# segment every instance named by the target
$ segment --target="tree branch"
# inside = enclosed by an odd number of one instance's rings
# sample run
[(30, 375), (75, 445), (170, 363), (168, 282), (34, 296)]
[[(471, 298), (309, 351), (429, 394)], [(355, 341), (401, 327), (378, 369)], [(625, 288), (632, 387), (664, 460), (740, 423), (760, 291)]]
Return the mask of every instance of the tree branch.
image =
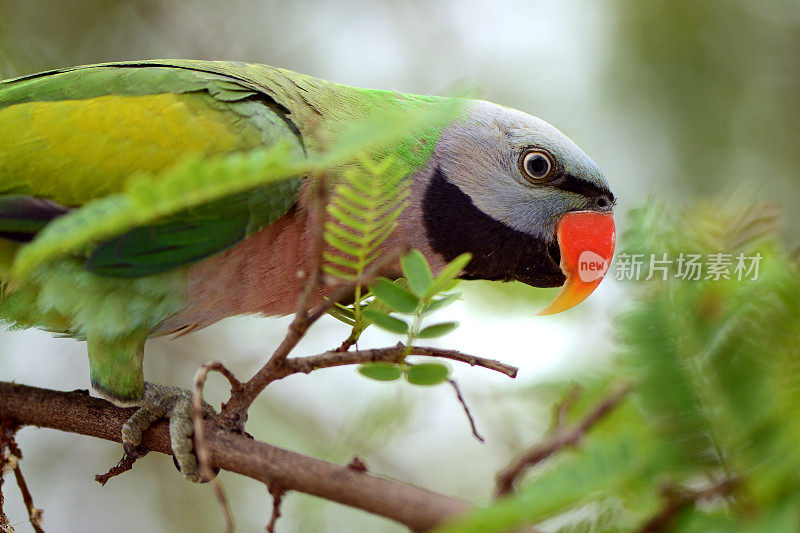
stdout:
[(473, 435), (479, 442), (484, 443), (485, 441), (484, 437), (479, 433), (474, 419), (457, 383), (454, 379), (448, 379), (448, 381), (455, 393), (458, 401), (462, 407), (468, 420)]
[(304, 288), (299, 299), (296, 313), (281, 344), (277, 347), (265, 365), (238, 391), (234, 391), (229, 402), (223, 407), (222, 422), (226, 427), (242, 431), (246, 419), (246, 413), (252, 403), (268, 384), (265, 375), (270, 369), (282, 367), (287, 357), (315, 321), (309, 314), (315, 293), (321, 285), (322, 277), (321, 267), (324, 248), (324, 230), (325, 210), (328, 199), (325, 174), (320, 174), (310, 180), (314, 200), (313, 225), (313, 238), (310, 251), (312, 261)]
[[(524, 455), (498, 474), (496, 495), (500, 497), (513, 491), (516, 481), (530, 468), (566, 447), (571, 446), (576, 446), (589, 429), (613, 410), (625, 397), (631, 390), (628, 384), (617, 388), (611, 392), (580, 422), (570, 427), (562, 426), (556, 427), (551, 436), (545, 440), (531, 447)], [(563, 418), (563, 413), (558, 413), (556, 420)], [(566, 404), (570, 401), (568, 396), (562, 404)]]
[[(317, 369), (330, 367), (373, 362), (399, 363), (406, 354), (406, 347), (401, 342), (393, 347), (361, 350), (346, 352), (331, 351), (311, 356), (291, 358), (286, 361), (285, 367), (272, 375), (272, 381), (297, 373), (309, 373)], [(471, 366), (478, 366), (499, 372), (512, 378), (516, 377), (518, 368), (494, 360), (467, 354), (454, 350), (420, 346), (411, 346), (409, 355), (429, 356), (448, 359), (465, 363)]]
[[(220, 429), (214, 421), (204, 421), (205, 440), (211, 452), (211, 465), (287, 490), (294, 490), (327, 499), (397, 521), (416, 531), (428, 530), (446, 520), (469, 511), (471, 506), (468, 502), (431, 492), (414, 486), (334, 464), (249, 439), (245, 436)], [(82, 392), (61, 392), (8, 383), (0, 381), (0, 418), (10, 419), (24, 425), (35, 425), (120, 442), (122, 424), (129, 418), (134, 409), (122, 409)], [(145, 432), (142, 443), (146, 448), (163, 453), (171, 454), (168, 423), (161, 421)]]
[(358, 280), (343, 285), (331, 296), (325, 299), (313, 309), (308, 310), (305, 295), (301, 300), (300, 310), (290, 325), (286, 336), (267, 362), (250, 380), (245, 383), (242, 391), (232, 395), (230, 401), (224, 406), (222, 415), (224, 426), (239, 429), (246, 418), (245, 413), (255, 399), (269, 384), (279, 378), (273, 377), (285, 371), (288, 363), (287, 357), (313, 324), (323, 316), (335, 303), (352, 294), (357, 284), (367, 284), (371, 282), (402, 255), (408, 251), (408, 246), (398, 246), (371, 265)]
[(665, 486), (663, 491), (666, 502), (660, 511), (646, 522), (638, 529), (639, 533), (654, 533), (669, 530), (682, 510), (699, 502), (708, 501), (729, 496), (738, 486), (738, 480), (734, 478), (727, 478), (717, 483), (704, 489), (696, 490), (679, 486)]
[(34, 506), (33, 499), (18, 462), (14, 469), (15, 478), (23, 499), (24, 504), (28, 513), (30, 523), (33, 528), (35, 533), (44, 533), (42, 526), (43, 511)]

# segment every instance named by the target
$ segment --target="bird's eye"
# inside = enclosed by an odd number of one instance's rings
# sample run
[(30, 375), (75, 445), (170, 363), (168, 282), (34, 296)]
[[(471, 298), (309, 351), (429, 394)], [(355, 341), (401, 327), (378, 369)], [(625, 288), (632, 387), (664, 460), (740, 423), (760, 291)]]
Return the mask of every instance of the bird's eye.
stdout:
[(549, 176), (553, 166), (549, 156), (545, 153), (538, 151), (528, 151), (523, 155), (521, 163), (522, 170), (531, 178), (535, 180), (541, 180)]

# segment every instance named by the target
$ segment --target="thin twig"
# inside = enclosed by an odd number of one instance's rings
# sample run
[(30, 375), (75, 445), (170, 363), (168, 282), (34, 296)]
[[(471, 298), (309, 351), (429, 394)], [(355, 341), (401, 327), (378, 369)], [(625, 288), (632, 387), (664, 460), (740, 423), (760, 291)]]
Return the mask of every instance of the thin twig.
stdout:
[(244, 420), (246, 411), (261, 391), (272, 382), (289, 374), (285, 373), (288, 362), (287, 356), (305, 334), (307, 330), (329, 310), (335, 303), (351, 294), (357, 284), (368, 284), (384, 271), (389, 265), (393, 263), (408, 250), (408, 246), (399, 246), (385, 255), (364, 272), (359, 278), (350, 283), (343, 285), (331, 296), (325, 299), (312, 310), (307, 312), (306, 319), (298, 319), (299, 314), (295, 318), (290, 326), (286, 336), (267, 362), (249, 381), (244, 384), (244, 388), (240, 394), (234, 395), (224, 407), (221, 419), (225, 427), (240, 430)]
[(358, 285), (368, 285), (373, 281), (402, 256), (408, 252), (410, 247), (407, 243), (396, 246), (387, 252), (380, 258), (371, 264), (359, 277), (352, 281), (341, 285), (332, 296), (328, 297), (309, 313), (309, 321), (312, 323), (324, 316), (333, 305), (347, 297), (351, 296)]
[(344, 340), (340, 346), (334, 351), (339, 352), (345, 352), (349, 350), (352, 346), (356, 344), (357, 339), (354, 335), (356, 330), (354, 329), (352, 334), (348, 338)]
[(232, 395), (239, 394), (243, 389), (243, 385), (230, 370), (226, 368), (222, 362), (214, 361), (201, 365), (194, 377), (195, 385), (192, 400), (193, 409), (192, 416), (195, 446), (195, 450), (202, 479), (206, 481), (214, 479), (215, 475), (210, 465), (211, 455), (205, 443), (203, 436), (203, 390), (208, 374), (213, 371), (219, 372), (228, 380), (231, 386)]
[(299, 342), (316, 319), (312, 320), (309, 315), (315, 294), (320, 289), (322, 274), (322, 260), (324, 249), (324, 224), (328, 197), (325, 174), (319, 174), (309, 182), (313, 190), (314, 222), (313, 239), (310, 252), (311, 256), (310, 271), (299, 300), (297, 310), (285, 337), (262, 368), (244, 386), (243, 390), (231, 396), (231, 400), (223, 407), (223, 425), (242, 431), (248, 408), (269, 382), (264, 376), (272, 369), (281, 367), (291, 351)]
[(266, 533), (275, 533), (276, 524), (281, 515), (281, 506), (285, 492), (284, 490), (276, 486), (272, 486), (268, 488), (271, 495), (273, 503), (271, 516), (268, 524), (266, 528)]
[(33, 528), (36, 533), (45, 533), (42, 527), (43, 511), (35, 507), (33, 503), (33, 499), (20, 468), (19, 462), (17, 462), (14, 471), (16, 481), (21, 493), (25, 506), (27, 510), (30, 522)]
[(320, 287), (322, 276), (322, 260), (325, 246), (324, 235), (324, 226), (328, 197), (325, 174), (320, 174), (310, 182), (313, 189), (314, 221), (313, 228), (313, 240), (310, 252), (312, 261), (305, 286), (298, 303), (298, 307), (288, 333), (281, 345), (271, 356), (270, 361), (275, 366), (280, 366), (281, 360), (286, 358), (297, 342), (294, 338), (293, 332), (301, 337), (310, 326), (308, 313), (313, 303), (315, 293)]
[(494, 360), (462, 353), (458, 351), (424, 346), (412, 346), (409, 351), (404, 344), (400, 343), (392, 347), (360, 350), (345, 352), (330, 351), (315, 355), (287, 359), (283, 368), (274, 372), (270, 378), (273, 381), (298, 373), (308, 373), (323, 368), (377, 362), (400, 363), (406, 355), (411, 355), (435, 357), (458, 361), (474, 366), (478, 366), (499, 372), (512, 378), (516, 376), (518, 368)]
[(613, 410), (625, 397), (631, 391), (630, 386), (624, 385), (617, 387), (604, 398), (583, 420), (571, 427), (562, 427), (553, 432), (552, 436), (530, 448), (522, 457), (515, 461), (498, 474), (496, 496), (500, 497), (514, 491), (514, 486), (520, 477), (532, 467), (566, 447), (576, 446), (589, 429)]
[(310, 252), (312, 260), (306, 283), (298, 303), (298, 307), (293, 320), (289, 327), (289, 331), (281, 344), (271, 356), (270, 361), (273, 366), (280, 366), (282, 360), (287, 358), (292, 348), (298, 343), (294, 339), (295, 335), (302, 336), (310, 325), (308, 312), (311, 308), (315, 294), (321, 285), (322, 273), (322, 259), (325, 245), (324, 236), (324, 224), (328, 199), (325, 174), (321, 174), (310, 182), (313, 189), (313, 204), (315, 208), (314, 219), (313, 241)]
[(511, 378), (516, 378), (518, 370), (517, 367), (494, 360), (467, 354), (454, 350), (420, 346), (412, 346), (408, 355), (415, 355), (437, 357), (459, 361), (474, 366), (478, 366), (504, 374)]
[(135, 462), (142, 455), (133, 455), (125, 454), (118, 464), (112, 467), (105, 473), (96, 475), (95, 480), (103, 486), (112, 478), (117, 476), (132, 469)]
[[(424, 531), (470, 510), (470, 503), (386, 478), (354, 470), (253, 440), (243, 435), (218, 429), (216, 420), (204, 420), (205, 439), (211, 451), (213, 466), (250, 477), (266, 484), (276, 484), (286, 490), (294, 490), (334, 501), (397, 521), (415, 531)], [(122, 427), (134, 410), (117, 408), (108, 402), (76, 392), (58, 392), (15, 384), (0, 382), (0, 419), (6, 418), (20, 424), (54, 428), (66, 431), (120, 442)], [(163, 453), (171, 453), (168, 422), (160, 420), (144, 433), (142, 443), (146, 449)]]
[[(10, 529), (7, 529), (11, 527), (10, 523), (6, 515), (4, 510), (4, 506), (5, 502), (3, 492), (3, 485), (5, 479), (3, 475), (4, 465), (4, 459), (0, 456), (0, 533), (4, 533)], [(14, 531), (11, 528), (10, 531)]]
[(559, 402), (554, 405), (553, 414), (553, 418), (550, 429), (548, 433), (551, 434), (565, 425), (568, 413), (581, 396), (582, 392), (582, 388), (578, 384), (574, 384)]
[[(406, 355), (414, 355), (436, 357), (459, 361), (474, 366), (478, 366), (499, 372), (512, 378), (516, 377), (518, 368), (495, 360), (462, 353), (458, 351), (424, 346), (413, 346), (408, 354), (405, 345), (399, 343), (393, 347), (342, 352), (330, 351), (311, 356), (289, 358), (283, 361), (281, 365), (273, 367), (268, 363), (258, 372), (261, 390), (271, 383), (297, 373), (310, 373), (316, 369), (373, 362), (383, 362), (400, 363)], [(242, 397), (250, 393), (245, 383), (242, 393), (231, 397), (229, 405), (238, 403), (234, 409), (238, 409), (242, 404)], [(222, 417), (228, 416), (228, 409), (223, 409)], [(240, 420), (245, 415), (235, 414), (236, 420)], [(226, 420), (223, 424), (226, 428), (230, 428)], [(251, 382), (257, 378), (253, 377)]]
[(0, 533), (10, 532), (14, 531), (13, 527), (5, 514), (4, 507), (3, 483), (5, 479), (4, 475), (9, 472), (16, 469), (18, 462), (22, 455), (20, 450), (15, 440), (15, 436), (20, 426), (20, 425), (9, 418), (3, 416), (0, 412)]
[(483, 443), (485, 442), (484, 437), (478, 432), (475, 421), (466, 402), (463, 397), (457, 382), (453, 379), (449, 379), (447, 380), (456, 393), (457, 399), (463, 408), (469, 422), (472, 432), (476, 439)]
[(696, 490), (678, 486), (666, 486), (663, 491), (666, 501), (661, 510), (638, 529), (639, 533), (654, 533), (668, 530), (679, 513), (685, 508), (701, 501), (708, 501), (729, 495), (737, 488), (738, 480), (734, 478), (727, 478), (714, 485), (704, 489)]
[(192, 415), (194, 434), (194, 446), (200, 472), (201, 480), (211, 482), (218, 502), (222, 511), (226, 533), (232, 533), (234, 529), (233, 516), (223, 488), (211, 465), (211, 453), (203, 433), (203, 388), (209, 372), (217, 371), (227, 378), (232, 387), (232, 394), (239, 393), (243, 387), (240, 381), (219, 361), (214, 361), (203, 365), (198, 369), (194, 380), (195, 386), (192, 401)]

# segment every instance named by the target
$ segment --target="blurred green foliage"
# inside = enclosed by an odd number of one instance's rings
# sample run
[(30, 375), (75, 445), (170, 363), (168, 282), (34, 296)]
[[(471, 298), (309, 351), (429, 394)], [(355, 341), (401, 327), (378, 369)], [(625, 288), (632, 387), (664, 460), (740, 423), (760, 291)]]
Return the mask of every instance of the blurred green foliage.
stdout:
[[(770, 196), (781, 200), (788, 212), (800, 210), (800, 195), (797, 190), (800, 167), (800, 99), (798, 93), (800, 76), (800, 4), (792, 0), (769, 0), (758, 2), (743, 0), (658, 0), (654, 1), (616, 0), (614, 11), (616, 15), (614, 68), (609, 70), (614, 95), (634, 112), (648, 117), (652, 127), (663, 133), (669, 144), (671, 162), (668, 168), (652, 170), (688, 192), (711, 194), (729, 184), (744, 181), (764, 186)], [(788, 222), (796, 237), (800, 233), (800, 221), (795, 217)]]
[[(775, 207), (735, 194), (709, 202), (674, 210), (657, 201), (633, 212), (621, 252), (676, 256), (685, 252), (762, 254), (759, 273), (746, 278), (684, 280), (672, 274), (637, 283), (633, 307), (618, 318), (615, 328), (622, 344), (620, 352), (606, 379), (596, 378), (586, 385), (596, 399), (621, 377), (634, 385), (634, 396), (592, 432), (580, 450), (563, 452), (552, 464), (542, 465), (518, 493), (481, 510), (462, 523), (442, 530), (459, 533), (501, 531), (562, 516), (563, 531), (592, 530), (586, 514), (604, 520), (603, 531), (637, 531), (663, 512), (667, 517), (659, 531), (798, 531), (800, 523), (800, 423), (800, 270), (778, 238)], [(690, 491), (709, 490), (728, 480), (733, 485), (704, 501), (678, 500)], [(669, 504), (677, 505), (673, 513), (664, 512)]]

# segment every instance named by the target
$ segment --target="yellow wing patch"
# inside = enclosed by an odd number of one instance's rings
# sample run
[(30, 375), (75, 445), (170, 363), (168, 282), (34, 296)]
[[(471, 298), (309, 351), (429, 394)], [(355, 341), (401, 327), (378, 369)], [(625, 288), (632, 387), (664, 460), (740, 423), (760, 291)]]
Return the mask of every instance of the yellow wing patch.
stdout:
[(49, 198), (65, 205), (80, 205), (93, 198), (104, 196), (122, 189), (129, 175), (137, 171), (158, 172), (192, 154), (210, 155), (250, 149), (261, 144), (259, 130), (234, 112), (221, 109), (218, 102), (214, 108), (207, 94), (164, 94), (137, 96), (108, 95), (85, 100), (23, 103), (0, 109), (0, 194), (25, 194)]

